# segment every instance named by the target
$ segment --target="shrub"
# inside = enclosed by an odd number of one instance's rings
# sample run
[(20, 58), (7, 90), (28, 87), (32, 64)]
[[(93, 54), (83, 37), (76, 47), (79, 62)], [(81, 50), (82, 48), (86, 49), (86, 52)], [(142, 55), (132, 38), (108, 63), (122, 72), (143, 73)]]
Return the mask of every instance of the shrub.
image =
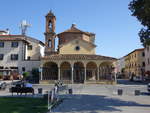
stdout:
[(29, 76), (29, 72), (24, 72), (23, 75), (24, 80), (25, 79)]

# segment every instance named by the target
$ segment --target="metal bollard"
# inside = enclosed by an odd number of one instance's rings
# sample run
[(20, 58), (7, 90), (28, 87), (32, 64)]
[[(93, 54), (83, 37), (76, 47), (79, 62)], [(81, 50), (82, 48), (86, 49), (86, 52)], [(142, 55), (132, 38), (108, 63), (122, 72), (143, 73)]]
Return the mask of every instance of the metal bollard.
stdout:
[(42, 94), (42, 88), (38, 88), (38, 94)]
[(139, 96), (140, 94), (140, 90), (135, 90), (135, 96)]
[(123, 94), (123, 90), (122, 89), (118, 89), (118, 95), (122, 96), (121, 95)]
[(72, 89), (68, 89), (69, 94), (73, 94), (73, 90)]

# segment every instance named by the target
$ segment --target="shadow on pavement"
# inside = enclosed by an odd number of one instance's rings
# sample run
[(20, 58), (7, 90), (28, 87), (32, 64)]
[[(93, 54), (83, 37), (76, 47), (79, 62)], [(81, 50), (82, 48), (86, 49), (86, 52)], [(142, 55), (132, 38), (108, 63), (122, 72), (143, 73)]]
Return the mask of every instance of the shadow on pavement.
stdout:
[(128, 85), (146, 85), (150, 82), (146, 81), (142, 82), (143, 81), (133, 81), (121, 79), (118, 79), (117, 82), (117, 84)]
[(150, 92), (141, 92), (140, 95), (146, 96), (150, 96)]
[(137, 107), (150, 107), (150, 105), (145, 104), (141, 104), (131, 101), (124, 101), (119, 99), (107, 97), (107, 96), (91, 95), (72, 95), (72, 98), (64, 100), (64, 102), (58, 106), (58, 107), (54, 109), (54, 112), (76, 112), (74, 111), (79, 112), (80, 110), (80, 112), (97, 113), (97, 111), (108, 111), (106, 112), (118, 111), (120, 112), (123, 111), (116, 107), (122, 107), (120, 106), (128, 107), (132, 107), (130, 106)]

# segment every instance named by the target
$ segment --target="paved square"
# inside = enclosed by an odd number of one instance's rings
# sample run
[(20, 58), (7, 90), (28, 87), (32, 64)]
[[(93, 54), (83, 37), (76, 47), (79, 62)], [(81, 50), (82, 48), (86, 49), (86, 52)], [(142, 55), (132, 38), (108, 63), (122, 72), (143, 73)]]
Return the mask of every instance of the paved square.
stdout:
[[(150, 113), (150, 94), (149, 96), (146, 89), (146, 85), (102, 85), (73, 85), (69, 87), (72, 87), (74, 90), (74, 95), (68, 97), (70, 98), (66, 99), (65, 99), (63, 103), (59, 105), (56, 109), (53, 110), (53, 112), (64, 113), (68, 112), (71, 113)], [(122, 96), (118, 96), (117, 93), (117, 89), (121, 89), (119, 88), (123, 89), (123, 94)], [(136, 96), (134, 95), (134, 91), (136, 90), (140, 90), (142, 95)]]

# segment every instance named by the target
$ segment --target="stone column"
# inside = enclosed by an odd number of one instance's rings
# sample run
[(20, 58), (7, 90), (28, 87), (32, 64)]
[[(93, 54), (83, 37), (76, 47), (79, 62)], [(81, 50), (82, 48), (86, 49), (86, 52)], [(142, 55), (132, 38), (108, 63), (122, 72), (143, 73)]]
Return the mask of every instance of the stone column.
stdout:
[(71, 67), (71, 79), (72, 85), (74, 83), (74, 79), (72, 78), (74, 78), (73, 73), (74, 69), (75, 68)]
[(60, 67), (58, 67), (58, 80), (60, 80)]
[(99, 82), (99, 66), (97, 69), (97, 79)]
[(86, 67), (85, 65), (84, 72), (84, 81), (85, 83), (87, 78), (86, 77)]

